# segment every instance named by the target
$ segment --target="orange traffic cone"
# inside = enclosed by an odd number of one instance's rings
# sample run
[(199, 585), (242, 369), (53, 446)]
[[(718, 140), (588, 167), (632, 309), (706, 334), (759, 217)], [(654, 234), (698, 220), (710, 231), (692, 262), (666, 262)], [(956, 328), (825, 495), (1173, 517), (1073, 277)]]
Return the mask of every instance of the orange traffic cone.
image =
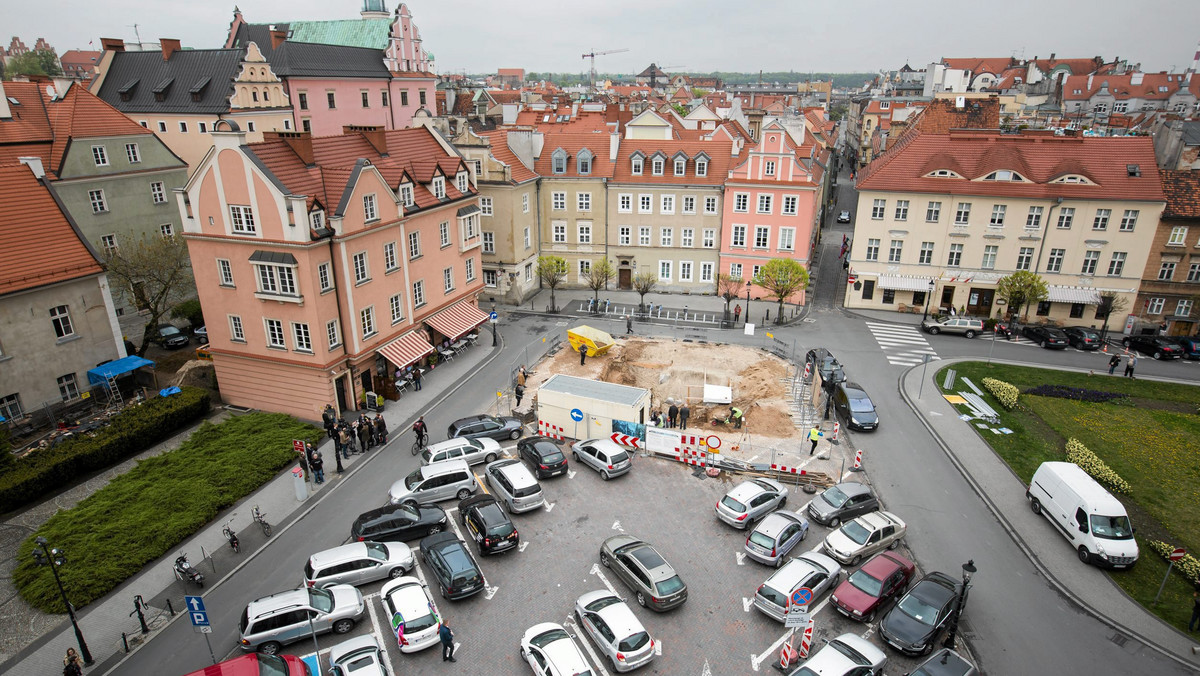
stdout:
[(1103, 344), (1102, 353), (1107, 355), (1108, 354), (1107, 343)]

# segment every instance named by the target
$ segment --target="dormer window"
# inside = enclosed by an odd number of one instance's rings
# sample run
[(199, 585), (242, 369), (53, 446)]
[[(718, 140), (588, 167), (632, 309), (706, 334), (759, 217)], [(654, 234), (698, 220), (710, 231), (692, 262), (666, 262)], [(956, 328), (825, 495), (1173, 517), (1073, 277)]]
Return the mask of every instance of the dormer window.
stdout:
[(705, 159), (699, 159), (699, 158), (695, 161), (695, 165), (696, 173), (697, 177), (706, 177), (707, 173), (708, 161)]
[(654, 158), (652, 162), (652, 174), (655, 176), (660, 176), (664, 175), (664, 160), (660, 158)]
[(1010, 170), (997, 170), (984, 177), (984, 181), (1018, 182), (1023, 182), (1025, 179), (1017, 173)]
[(684, 176), (686, 171), (686, 159), (679, 158), (674, 160), (674, 176)]
[(414, 194), (413, 187), (410, 183), (405, 183), (400, 186), (400, 200), (404, 207), (412, 207), (414, 203)]
[(644, 164), (644, 158), (635, 155), (631, 160), (631, 172), (633, 175), (640, 176), (643, 174)]
[(440, 176), (434, 178), (432, 182), (432, 191), (435, 197), (440, 200), (445, 198), (445, 178)]
[(889, 110), (890, 108), (890, 102), (886, 101), (882, 101), (881, 103), (880, 101), (880, 109), (883, 110)]
[(1064, 184), (1093, 184), (1090, 180), (1083, 176), (1074, 174), (1068, 174), (1052, 180), (1051, 183)]
[(567, 158), (567, 153), (563, 149), (559, 148), (552, 153), (552, 173), (557, 175), (566, 174)]
[(961, 178), (961, 176), (955, 172), (947, 169), (941, 169), (930, 172), (925, 177), (942, 178)]
[(592, 166), (593, 156), (591, 151), (585, 148), (579, 152), (577, 159), (577, 173), (581, 175), (590, 175)]
[(467, 193), (468, 189), (468, 176), (467, 172), (463, 171), (456, 174), (456, 185), (460, 193)]
[(319, 230), (323, 228), (325, 223), (325, 215), (323, 210), (313, 210), (310, 215), (310, 220), (312, 229)]

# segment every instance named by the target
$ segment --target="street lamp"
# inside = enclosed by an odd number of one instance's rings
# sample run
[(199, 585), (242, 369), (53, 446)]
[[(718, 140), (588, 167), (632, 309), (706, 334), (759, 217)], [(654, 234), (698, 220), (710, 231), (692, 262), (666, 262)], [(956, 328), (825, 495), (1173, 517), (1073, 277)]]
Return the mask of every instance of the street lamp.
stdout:
[(747, 323), (750, 316), (750, 305), (751, 293), (752, 281), (747, 281), (746, 285), (747, 295), (747, 302), (746, 313)]
[[(498, 337), (496, 324), (496, 320), (490, 320), (490, 327), (493, 337), (493, 342), (492, 346), (495, 347), (498, 345)], [(496, 306), (495, 302), (492, 302), (491, 312), (494, 313), (496, 312)]]
[(928, 312), (931, 296), (933, 295), (936, 285), (935, 280), (931, 278), (928, 283), (928, 291), (926, 297), (926, 301), (923, 316), (923, 321), (928, 318)]
[(35, 539), (36, 546), (32, 553), (38, 565), (49, 565), (74, 628), (75, 635), (80, 648), (80, 652), (86, 666), (92, 666), (94, 661), (89, 650), (79, 627), (73, 607), (67, 599), (65, 592), (57, 572), (57, 567), (64, 564), (66, 560), (64, 551), (57, 548), (47, 549), (48, 540), (40, 536)]
[(963, 576), (962, 589), (957, 598), (948, 633), (943, 643), (943, 647), (951, 650), (955, 650), (955, 642), (959, 621), (965, 602), (971, 578), (977, 571), (972, 559), (962, 566)]

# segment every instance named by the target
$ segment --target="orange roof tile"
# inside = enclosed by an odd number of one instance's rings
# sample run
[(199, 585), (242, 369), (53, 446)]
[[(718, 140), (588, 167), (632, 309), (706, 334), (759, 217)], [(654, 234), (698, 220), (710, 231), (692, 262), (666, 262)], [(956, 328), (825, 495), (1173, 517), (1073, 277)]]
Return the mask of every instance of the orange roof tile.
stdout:
[(10, 99), (10, 112), (13, 117), (9, 120), (0, 121), (0, 143), (17, 143), (43, 141), (52, 141), (53, 136), (47, 112), (37, 83), (29, 82), (3, 82), (4, 95)]
[[(653, 184), (721, 185), (730, 167), (732, 143), (722, 138), (709, 141), (694, 140), (680, 141), (676, 140), (622, 139), (612, 175), (613, 182), (627, 182)], [(659, 152), (666, 156), (664, 176), (653, 176), (647, 160), (642, 175), (633, 175), (631, 158), (638, 151), (647, 159)], [(689, 159), (685, 176), (677, 177), (673, 175), (673, 159), (681, 150)], [(709, 163), (706, 176), (700, 177), (695, 174), (695, 165), (693, 160), (702, 153), (708, 156)]]
[[(613, 163), (609, 161), (610, 133), (556, 133), (546, 132), (544, 136), (542, 152), (536, 160), (534, 169), (539, 175), (549, 178), (602, 178), (611, 177), (613, 173)], [(577, 172), (578, 167), (576, 161), (579, 152), (585, 148), (589, 149), (593, 155), (593, 163), (590, 174), (581, 176)], [(552, 170), (552, 158), (554, 151), (561, 147), (567, 154), (566, 174), (555, 174)]]
[(990, 58), (969, 57), (965, 58), (943, 58), (941, 62), (950, 68), (968, 70), (974, 75), (986, 72), (998, 75), (1011, 65), (1015, 65), (1015, 59), (1011, 57), (998, 57)]
[(508, 130), (492, 130), (494, 131), (478, 132), (478, 135), (485, 137), (489, 140), (491, 153), (494, 158), (510, 167), (510, 176), (514, 182), (520, 183), (537, 178), (537, 174), (525, 166), (517, 157), (509, 147), (507, 142)]

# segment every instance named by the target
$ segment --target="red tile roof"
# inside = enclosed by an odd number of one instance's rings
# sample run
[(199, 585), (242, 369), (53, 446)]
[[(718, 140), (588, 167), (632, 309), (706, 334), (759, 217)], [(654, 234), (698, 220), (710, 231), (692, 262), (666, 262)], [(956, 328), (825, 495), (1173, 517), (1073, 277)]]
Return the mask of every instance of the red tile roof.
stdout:
[[(540, 156), (536, 159), (534, 169), (540, 175), (547, 178), (607, 178), (613, 176), (613, 164), (609, 159), (610, 133), (545, 133), (543, 146)], [(589, 149), (593, 155), (593, 163), (590, 174), (580, 176), (577, 172), (578, 167), (576, 161), (579, 152), (585, 148)], [(567, 154), (566, 174), (555, 174), (552, 170), (552, 158), (554, 151), (561, 147)]]
[[(1190, 83), (1186, 81), (1184, 74), (1158, 73), (1133, 73), (1098, 75), (1092, 76), (1084, 75), (1070, 76), (1065, 79), (1063, 86), (1063, 96), (1065, 100), (1085, 100), (1090, 98), (1107, 85), (1109, 91), (1117, 101), (1139, 98), (1155, 100), (1165, 100), (1182, 88), (1186, 88), (1194, 95), (1200, 97), (1200, 78), (1193, 73)], [(1132, 83), (1135, 75), (1141, 75), (1141, 81), (1136, 84)], [(1089, 88), (1089, 78), (1092, 84)]]
[(12, 118), (0, 121), (0, 143), (15, 143), (45, 141), (51, 141), (53, 137), (47, 112), (37, 83), (29, 82), (3, 82), (3, 94), (10, 99), (15, 99), (18, 103), (9, 102), (10, 111)]
[(507, 145), (508, 130), (494, 130), (485, 132), (478, 132), (478, 135), (488, 138), (491, 145), (491, 153), (494, 158), (510, 167), (510, 176), (514, 182), (520, 183), (539, 177), (536, 173), (524, 165)]
[[(722, 185), (730, 167), (732, 142), (719, 137), (710, 141), (691, 140), (687, 141), (678, 141), (639, 139), (622, 139), (612, 175), (613, 181), (653, 184)], [(664, 176), (652, 176), (649, 158), (659, 151), (666, 156)], [(681, 150), (689, 159), (684, 177), (673, 176), (673, 158)], [(706, 177), (696, 176), (694, 159), (703, 152), (708, 156), (709, 162)], [(633, 175), (631, 158), (635, 152), (641, 152), (646, 159), (642, 175)]]
[(964, 58), (943, 58), (941, 62), (950, 68), (971, 71), (972, 75), (977, 75), (985, 72), (995, 74), (999, 74), (1009, 67), (1017, 64), (1016, 59), (1009, 57), (981, 58), (976, 57), (968, 57)]
[(521, 90), (486, 90), (486, 94), (497, 104), (509, 104), (521, 102)]
[(1200, 221), (1200, 171), (1188, 170), (1163, 170), (1161, 174), (1167, 202), (1161, 218), (1195, 219)]
[(1032, 61), (1040, 70), (1046, 73), (1057, 67), (1065, 65), (1073, 75), (1086, 75), (1094, 72), (1104, 64), (1098, 63), (1096, 58), (1070, 58), (1068, 59), (1036, 59)]
[(4, 224), (0, 229), (0, 295), (102, 273), (104, 268), (59, 206), (48, 188), (37, 179), (29, 167), (22, 165), (0, 167), (0, 203), (5, 206)]

